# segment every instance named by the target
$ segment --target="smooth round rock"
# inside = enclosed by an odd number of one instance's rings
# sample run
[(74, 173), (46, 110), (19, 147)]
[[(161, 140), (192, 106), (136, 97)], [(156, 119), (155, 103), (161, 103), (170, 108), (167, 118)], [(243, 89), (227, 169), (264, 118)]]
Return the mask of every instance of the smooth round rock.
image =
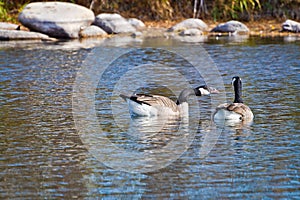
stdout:
[(230, 20), (232, 21), (225, 22), (227, 23), (222, 23), (218, 25), (210, 31), (213, 32), (227, 33), (242, 32), (249, 32), (249, 31), (248, 27), (244, 24), (238, 21)]
[(43, 33), (48, 35), (52, 37), (63, 38), (79, 38), (79, 32), (82, 27), (86, 27), (90, 25), (94, 20), (94, 13), (90, 10), (82, 6), (71, 3), (59, 2), (37, 2), (28, 4), (19, 15), (19, 20), (23, 25), (27, 27), (31, 30)]
[(115, 33), (113, 34), (126, 33), (134, 33), (136, 30), (127, 20), (120, 15), (119, 14), (115, 14), (104, 13), (97, 15), (95, 20), (94, 25), (98, 26), (108, 33), (110, 34)]
[(10, 23), (2, 22), (0, 22), (0, 29), (3, 30), (17, 30), (19, 27), (19, 25)]
[(79, 34), (81, 38), (94, 37), (103, 37), (108, 35), (104, 30), (97, 26), (93, 25), (90, 26), (80, 31), (80, 34)]
[(33, 32), (24, 31), (14, 30), (0, 30), (0, 40), (50, 40), (49, 36), (41, 33)]
[(127, 19), (130, 24), (138, 30), (141, 30), (145, 28), (146, 27), (144, 23), (140, 20), (135, 18), (131, 18)]
[(173, 32), (177, 32), (189, 29), (198, 29), (202, 31), (208, 30), (207, 29), (208, 27), (206, 23), (199, 19), (189, 18), (191, 19), (187, 19), (171, 27), (168, 31)]
[(188, 30), (184, 30), (178, 35), (185, 36), (199, 36), (203, 34), (203, 32), (201, 30), (197, 29), (186, 29)]
[(300, 31), (300, 23), (292, 20), (286, 20), (282, 25), (282, 31), (285, 31), (299, 33)]

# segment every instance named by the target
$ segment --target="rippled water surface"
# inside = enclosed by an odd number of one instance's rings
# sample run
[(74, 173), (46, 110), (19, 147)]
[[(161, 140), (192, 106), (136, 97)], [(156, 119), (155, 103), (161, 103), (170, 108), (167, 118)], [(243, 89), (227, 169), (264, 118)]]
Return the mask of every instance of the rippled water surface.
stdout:
[[(1, 153), (0, 162), (0, 197), (6, 199), (54, 199), (58, 198), (69, 199), (75, 198), (138, 199), (151, 198), (190, 199), (283, 199), (300, 198), (300, 119), (299, 89), (300, 85), (300, 41), (285, 41), (281, 38), (251, 38), (244, 40), (227, 40), (229, 38), (209, 39), (204, 43), (183, 43), (171, 40), (158, 39), (135, 43), (124, 47), (104, 46), (88, 49), (61, 48), (57, 45), (0, 49), (0, 144)], [(118, 95), (119, 93), (138, 92), (150, 92), (169, 96), (174, 100), (186, 83), (196, 87), (207, 81), (213, 84), (216, 78), (211, 72), (212, 64), (216, 66), (219, 74), (224, 85), (213, 85), (222, 91), (219, 96), (191, 97), (190, 115), (189, 119), (165, 118), (130, 118), (126, 105)], [(210, 115), (215, 101), (232, 101), (233, 95), (230, 83), (234, 75), (242, 77), (244, 101), (252, 108), (255, 118), (252, 124), (218, 125), (213, 131)], [(191, 65), (190, 60), (196, 60), (204, 70), (199, 72)], [(188, 52), (189, 59), (184, 59), (176, 54), (177, 50)], [(112, 61), (119, 49), (124, 49), (128, 53)], [(105, 71), (101, 72), (102, 67), (107, 67)], [(156, 48), (164, 46), (165, 50)], [(227, 100), (220, 97), (226, 95)], [(87, 70), (83, 74), (84, 66)]]

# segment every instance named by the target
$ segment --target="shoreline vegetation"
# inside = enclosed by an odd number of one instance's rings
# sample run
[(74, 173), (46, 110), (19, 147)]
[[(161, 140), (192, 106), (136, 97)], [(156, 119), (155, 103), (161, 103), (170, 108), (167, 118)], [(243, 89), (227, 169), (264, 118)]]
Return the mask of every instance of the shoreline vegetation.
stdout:
[[(300, 0), (209, 0), (128, 0), (55, 0), (58, 2), (66, 2), (78, 4), (90, 9), (97, 15), (101, 13), (117, 13), (127, 18), (137, 18), (143, 21), (149, 21), (162, 22), (166, 20), (169, 21), (177, 21), (186, 18), (199, 18), (203, 20), (218, 21), (223, 21), (236, 20), (244, 22), (267, 20), (283, 21), (287, 19), (296, 20), (300, 20)], [(0, 21), (11, 22), (16, 23), (18, 15), (27, 4), (34, 2), (50, 2), (46, 0), (16, 0), (12, 1), (8, 0), (0, 0)]]
[[(282, 23), (287, 19), (299, 21), (300, 17), (300, 0), (214, 0), (210, 1), (206, 0), (124, 0), (116, 0), (112, 1), (106, 0), (62, 0), (56, 2), (65, 2), (77, 4), (88, 8), (94, 12), (95, 16), (100, 13), (117, 13), (127, 18), (133, 17), (142, 20), (148, 29), (167, 29), (187, 18), (199, 18), (206, 22), (210, 30), (218, 24), (231, 20), (235, 20), (243, 22), (250, 30), (249, 35), (262, 36), (285, 36), (290, 34), (290, 32), (281, 32), (282, 28)], [(50, 2), (48, 1), (24, 0), (17, 0), (13, 1), (5, 0), (0, 0), (0, 22), (7, 22), (21, 25), (18, 20), (18, 16), (27, 4), (34, 2)]]
[[(244, 22), (262, 20), (277, 20), (282, 21), (287, 19), (300, 20), (300, 0), (210, 0), (212, 1), (206, 0), (55, 0), (58, 2), (66, 2), (78, 4), (91, 9), (96, 15), (102, 13), (117, 13), (127, 18), (133, 17), (138, 18), (143, 21), (150, 21), (177, 20), (185, 18), (199, 18), (203, 20), (221, 21), (236, 20)], [(28, 3), (37, 2), (50, 2), (46, 0), (16, 0), (12, 1), (8, 0), (0, 0), (0, 21), (17, 22), (17, 16)]]

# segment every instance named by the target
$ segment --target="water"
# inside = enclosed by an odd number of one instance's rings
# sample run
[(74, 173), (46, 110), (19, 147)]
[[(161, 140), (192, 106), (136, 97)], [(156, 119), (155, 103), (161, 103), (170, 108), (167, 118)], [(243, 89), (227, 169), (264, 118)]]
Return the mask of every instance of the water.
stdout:
[[(220, 135), (211, 134), (209, 118), (212, 102), (217, 95), (211, 97), (191, 98), (190, 121), (187, 125), (183, 119), (130, 119), (125, 103), (117, 96), (117, 92), (127, 92), (133, 90), (140, 84), (137, 91), (162, 93), (174, 99), (185, 83), (181, 83), (181, 78), (187, 78), (188, 83), (194, 86), (204, 83), (204, 79), (212, 80), (209, 74), (201, 79), (189, 64), (175, 55), (151, 48), (144, 51), (133, 51), (123, 58), (112, 63), (112, 67), (105, 71), (99, 82), (94, 83), (94, 107), (96, 123), (90, 117), (86, 118), (87, 126), (77, 121), (86, 113), (74, 112), (77, 97), (74, 93), (79, 73), (87, 63), (101, 66), (117, 49), (113, 46), (101, 46), (96, 49), (60, 48), (67, 44), (30, 46), (14, 49), (6, 47), (0, 50), (0, 147), (1, 151), (0, 164), (0, 196), (5, 199), (84, 198), (125, 199), (165, 198), (178, 199), (225, 199), (229, 198), (268, 199), (297, 199), (300, 195), (300, 166), (299, 97), (300, 45), (299, 41), (290, 42), (280, 38), (253, 38), (234, 40), (223, 38), (207, 40), (202, 46), (212, 59), (208, 64), (215, 63), (224, 82), (227, 98), (228, 102), (232, 101), (231, 77), (237, 75), (242, 76), (244, 101), (251, 107), (255, 116), (253, 124), (218, 127), (222, 131)], [(165, 39), (161, 41), (155, 39), (142, 42), (136, 42), (126, 46), (133, 50), (137, 47), (156, 47), (163, 46), (170, 50), (182, 49), (190, 52), (191, 59), (196, 58), (201, 50), (198, 43), (184, 43)], [(203, 145), (207, 142), (216, 143), (208, 154), (203, 153)], [(143, 61), (148, 64), (149, 71), (138, 71), (143, 68), (133, 68)], [(153, 67), (150, 61), (166, 66), (166, 70)], [(100, 144), (109, 148), (98, 150), (91, 147)], [(138, 171), (146, 168), (149, 172), (129, 173), (130, 169)], [(94, 52), (100, 53), (98, 58), (93, 60), (90, 56)], [(96, 77), (98, 68), (93, 68), (95, 74), (91, 76), (91, 80)], [(148, 155), (148, 159), (137, 160), (142, 155)], [(110, 139), (103, 144), (103, 134)], [(119, 152), (112, 147), (122, 148), (127, 150)], [(90, 130), (83, 135), (81, 128)], [(200, 112), (196, 109), (201, 99)], [(103, 129), (95, 129), (96, 125)], [(86, 90), (79, 94), (86, 94)]]

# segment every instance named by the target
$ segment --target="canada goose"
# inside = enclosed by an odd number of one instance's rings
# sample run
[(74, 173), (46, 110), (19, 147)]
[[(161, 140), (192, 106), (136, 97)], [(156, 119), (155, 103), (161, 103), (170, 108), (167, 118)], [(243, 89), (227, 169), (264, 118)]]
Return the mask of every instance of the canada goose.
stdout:
[(234, 88), (235, 98), (234, 97), (234, 102), (230, 104), (226, 103), (219, 105), (213, 115), (214, 120), (222, 120), (243, 121), (251, 121), (254, 117), (252, 112), (250, 108), (246, 105), (243, 103), (242, 96), (242, 85), (241, 78), (237, 76), (236, 76), (232, 78), (232, 84)]
[(176, 103), (167, 97), (162, 96), (158, 95), (136, 94), (131, 96), (127, 96), (122, 94), (119, 95), (128, 103), (130, 114), (138, 116), (147, 116), (170, 115), (183, 115), (187, 114), (188, 110), (188, 104), (187, 100), (189, 96), (194, 94), (197, 96), (208, 95), (212, 93), (219, 93), (215, 88), (207, 87), (205, 84), (204, 86), (200, 86), (193, 89), (184, 89), (180, 94), (178, 98)]

